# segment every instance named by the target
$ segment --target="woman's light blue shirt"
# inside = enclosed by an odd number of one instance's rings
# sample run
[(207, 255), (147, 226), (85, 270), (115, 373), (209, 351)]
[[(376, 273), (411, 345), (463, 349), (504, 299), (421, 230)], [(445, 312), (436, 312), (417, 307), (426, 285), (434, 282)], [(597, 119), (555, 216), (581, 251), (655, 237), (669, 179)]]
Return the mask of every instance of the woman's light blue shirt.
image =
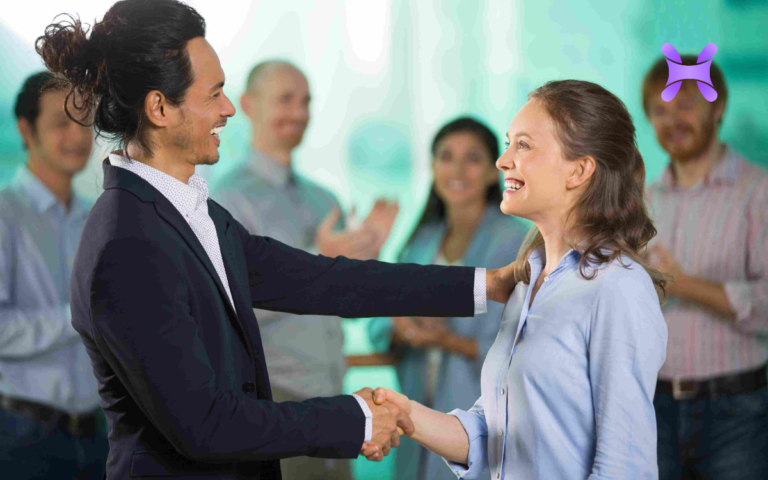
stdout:
[[(653, 400), (658, 372), (665, 358), (667, 330), (654, 287), (647, 271), (627, 257), (612, 262), (599, 268), (595, 277), (588, 281), (579, 272), (580, 254), (572, 249), (545, 280), (530, 306), (530, 286), (519, 283), (505, 306), (498, 335), (486, 358), (481, 375), (481, 397), (469, 411), (453, 410), (468, 433), (470, 446), (468, 465), (448, 464), (460, 478), (475, 478), (485, 463), (490, 467), (492, 479), (592, 480), (613, 479), (657, 479), (657, 434)], [(534, 285), (544, 266), (543, 249), (530, 255), (531, 276), (529, 284)], [(521, 332), (522, 338), (517, 347), (512, 347)]]

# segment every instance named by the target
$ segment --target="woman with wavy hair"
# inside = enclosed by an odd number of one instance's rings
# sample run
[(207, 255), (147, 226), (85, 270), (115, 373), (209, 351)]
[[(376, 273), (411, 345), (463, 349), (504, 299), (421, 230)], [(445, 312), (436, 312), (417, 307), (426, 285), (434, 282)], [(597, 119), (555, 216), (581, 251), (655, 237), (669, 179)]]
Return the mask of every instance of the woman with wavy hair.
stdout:
[[(436, 412), (391, 390), (377, 389), (374, 394), (377, 402), (389, 399), (410, 415), (416, 428), (411, 438), (447, 460), (449, 467), (462, 478), (474, 478), (488, 464), (493, 479), (658, 479), (655, 417), (653, 399), (658, 371), (664, 360), (668, 332), (659, 306), (666, 279), (643, 260), (647, 243), (656, 233), (643, 202), (644, 162), (636, 146), (633, 122), (621, 100), (594, 83), (569, 80), (548, 83), (529, 95), (529, 102), (516, 114), (506, 134), (509, 147), (496, 162), (504, 173), (505, 181), (501, 211), (531, 220), (535, 225), (518, 253), (517, 284), (504, 308), (499, 333), (486, 358), (481, 375), (481, 397), (469, 411), (455, 410), (448, 414)], [(366, 449), (363, 454), (374, 459), (377, 454)]]

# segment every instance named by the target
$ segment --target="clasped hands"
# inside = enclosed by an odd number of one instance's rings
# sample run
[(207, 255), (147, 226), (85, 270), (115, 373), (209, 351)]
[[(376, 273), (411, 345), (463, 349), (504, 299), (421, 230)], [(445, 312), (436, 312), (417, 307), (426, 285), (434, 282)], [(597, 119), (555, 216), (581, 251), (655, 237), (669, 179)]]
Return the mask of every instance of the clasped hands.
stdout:
[(389, 389), (378, 388), (374, 391), (370, 388), (365, 388), (354, 393), (366, 401), (372, 413), (372, 434), (371, 441), (363, 444), (360, 454), (372, 461), (380, 461), (390, 453), (391, 448), (399, 446), (401, 435), (412, 436), (415, 431), (415, 426), (410, 417), (411, 411), (411, 402), (406, 396)]

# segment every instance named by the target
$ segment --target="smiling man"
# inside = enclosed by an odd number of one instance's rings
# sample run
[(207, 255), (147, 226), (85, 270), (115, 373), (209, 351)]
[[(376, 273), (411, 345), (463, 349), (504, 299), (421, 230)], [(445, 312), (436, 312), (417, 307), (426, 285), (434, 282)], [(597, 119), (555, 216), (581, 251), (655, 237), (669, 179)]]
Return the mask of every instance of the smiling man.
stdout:
[(469, 316), (486, 310), (486, 298), (505, 302), (515, 283), (514, 264), (498, 270), (391, 264), (312, 255), (267, 237), (252, 235), (208, 194), (206, 182), (195, 173), (196, 166), (218, 162), (219, 130), (236, 111), (222, 90), (225, 78), (217, 56), (205, 38), (205, 22), (194, 9), (176, 0), (124, 0), (114, 4), (88, 36), (78, 20), (50, 25), (36, 47), (49, 70), (68, 80), (81, 108), (69, 112), (78, 119), (93, 115), (96, 131), (118, 139), (123, 147), (104, 161), (104, 191), (89, 214), (75, 260), (71, 284), (72, 324), (86, 343), (110, 429), (109, 479), (174, 477), (201, 479), (280, 479), (279, 459), (291, 457), (354, 458), (365, 448), (367, 458), (380, 459), (399, 443), (398, 426), (412, 434), (412, 422), (393, 404), (375, 405), (370, 388), (348, 395), (281, 403), (273, 402), (259, 327), (252, 308), (294, 313), (360, 317), (409, 315), (424, 316)]
[[(675, 279), (666, 287), (670, 298), (663, 310), (669, 333), (666, 360), (660, 371), (655, 402), (658, 430), (658, 452), (660, 480), (673, 480), (690, 477), (715, 479), (768, 479), (768, 457), (764, 454), (768, 439), (768, 392), (766, 378), (768, 315), (768, 175), (719, 139), (719, 131), (729, 96), (722, 71), (713, 63), (711, 67), (712, 81), (718, 96), (713, 104), (704, 99), (694, 80), (685, 80), (677, 96), (668, 103), (660, 98), (667, 78), (666, 60), (662, 58), (650, 69), (643, 86), (644, 108), (660, 144), (671, 160), (661, 179), (648, 187), (648, 195), (658, 235), (650, 248), (655, 266)], [(696, 64), (696, 55), (683, 56), (683, 64)]]
[[(359, 229), (345, 228), (337, 200), (332, 193), (306, 177), (297, 175), (293, 168), (293, 151), (300, 145), (310, 120), (310, 91), (307, 79), (297, 67), (285, 60), (267, 60), (254, 66), (247, 78), (246, 90), (240, 98), (242, 109), (251, 122), (251, 147), (245, 161), (222, 178), (215, 190), (217, 201), (251, 232), (273, 238), (292, 247), (330, 257), (342, 256), (363, 260), (376, 259), (397, 215), (397, 205), (378, 201)], [(273, 398), (277, 401), (301, 401), (315, 397), (342, 394), (346, 366), (343, 352), (344, 338), (341, 318), (326, 315), (306, 316), (257, 309), (256, 314), (264, 341), (265, 356), (269, 366)], [(281, 467), (285, 477), (297, 480), (348, 479), (352, 476), (349, 461), (297, 457), (282, 460)], [(316, 168), (322, 168), (322, 162), (316, 162)]]

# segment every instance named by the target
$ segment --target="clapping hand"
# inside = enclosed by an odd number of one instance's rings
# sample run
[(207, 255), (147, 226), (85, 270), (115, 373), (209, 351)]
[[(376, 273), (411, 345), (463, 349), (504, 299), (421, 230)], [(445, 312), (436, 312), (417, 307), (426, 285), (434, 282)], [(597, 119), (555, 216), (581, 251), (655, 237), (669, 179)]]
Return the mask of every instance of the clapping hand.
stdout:
[[(354, 393), (366, 401), (373, 415), (372, 422), (372, 437), (370, 442), (363, 444), (360, 453), (369, 460), (380, 461), (389, 454), (391, 448), (399, 446), (401, 434), (410, 435), (414, 432), (414, 427), (409, 415), (411, 405), (407, 405), (405, 410), (395, 403), (386, 400), (386, 393), (378, 395), (379, 402), (374, 402), (374, 391), (368, 387)], [(397, 399), (400, 405), (404, 405), (401, 399)]]
[(374, 233), (376, 237), (374, 248), (379, 251), (388, 237), (399, 210), (399, 206), (397, 202), (388, 202), (382, 199), (378, 199), (366, 218), (362, 223), (362, 227), (368, 229)]
[(318, 228), (315, 237), (315, 244), (322, 255), (333, 258), (340, 256), (344, 256), (348, 258), (364, 260), (373, 259), (378, 257), (379, 250), (377, 246), (377, 233), (371, 228), (364, 226), (358, 229), (349, 229), (339, 232), (334, 232), (334, 227), (340, 218), (341, 212), (338, 207), (334, 207)]

